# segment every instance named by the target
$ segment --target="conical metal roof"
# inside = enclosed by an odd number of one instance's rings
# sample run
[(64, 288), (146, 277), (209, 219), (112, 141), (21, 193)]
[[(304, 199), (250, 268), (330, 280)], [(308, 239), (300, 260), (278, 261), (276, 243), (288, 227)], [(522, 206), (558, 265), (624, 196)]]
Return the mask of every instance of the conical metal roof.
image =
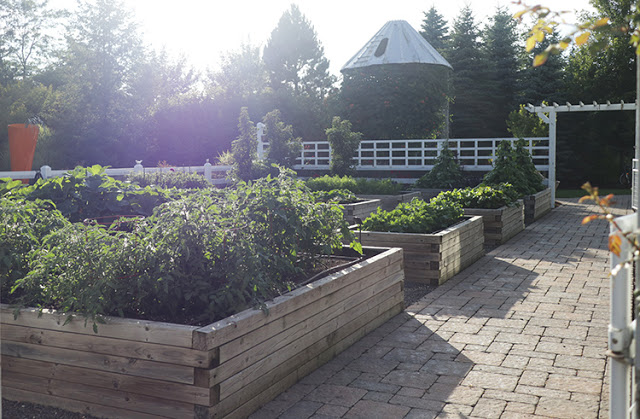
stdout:
[(386, 23), (340, 70), (343, 71), (376, 65), (416, 63), (442, 65), (453, 68), (406, 20), (394, 20)]

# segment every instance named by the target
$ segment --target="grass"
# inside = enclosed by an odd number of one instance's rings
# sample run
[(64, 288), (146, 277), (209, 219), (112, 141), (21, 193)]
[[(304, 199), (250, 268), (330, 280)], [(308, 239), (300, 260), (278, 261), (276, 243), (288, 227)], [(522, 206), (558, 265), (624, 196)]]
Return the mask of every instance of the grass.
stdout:
[[(579, 198), (586, 195), (585, 191), (581, 189), (560, 189), (556, 191), (556, 198)], [(599, 195), (603, 197), (609, 194), (618, 195), (631, 195), (631, 189), (619, 189), (607, 188), (603, 188), (599, 190)]]

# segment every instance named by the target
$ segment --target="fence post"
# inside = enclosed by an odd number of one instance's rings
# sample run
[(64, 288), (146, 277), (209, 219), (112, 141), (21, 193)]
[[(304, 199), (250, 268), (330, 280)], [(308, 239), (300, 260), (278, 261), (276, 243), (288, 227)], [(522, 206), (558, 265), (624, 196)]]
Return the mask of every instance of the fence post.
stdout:
[(141, 163), (142, 163), (142, 160), (136, 160), (135, 159), (136, 163), (133, 169), (135, 173), (142, 173), (144, 170), (144, 168)]
[(52, 170), (50, 166), (46, 165), (45, 165), (40, 168), (40, 173), (43, 179), (47, 179), (51, 177), (51, 172)]
[(204, 175), (206, 179), (209, 183), (212, 183), (212, 166), (209, 159), (206, 159), (206, 163), (204, 165)]
[(264, 156), (264, 151), (263, 142), (262, 140), (265, 124), (261, 122), (256, 123), (257, 131), (257, 154), (258, 160), (263, 160)]

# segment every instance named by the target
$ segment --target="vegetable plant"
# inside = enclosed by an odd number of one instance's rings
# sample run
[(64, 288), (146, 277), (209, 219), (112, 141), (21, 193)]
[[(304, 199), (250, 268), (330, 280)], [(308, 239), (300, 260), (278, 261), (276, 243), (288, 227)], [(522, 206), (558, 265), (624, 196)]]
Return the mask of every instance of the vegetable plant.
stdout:
[(466, 208), (496, 209), (505, 206), (512, 206), (516, 204), (520, 195), (511, 184), (503, 183), (496, 186), (485, 185), (483, 184), (473, 188), (456, 189), (449, 191), (443, 191), (436, 197), (430, 201), (445, 204), (456, 204)]
[(414, 186), (421, 188), (454, 188), (463, 186), (465, 180), (461, 168), (456, 159), (453, 151), (449, 149), (448, 142), (444, 142), (443, 146), (434, 166), (431, 171), (419, 178)]
[(501, 183), (511, 183), (520, 196), (535, 194), (545, 188), (541, 183), (542, 177), (535, 169), (528, 152), (524, 147), (524, 142), (514, 150), (509, 141), (501, 141), (496, 152), (496, 156), (493, 169), (484, 176), (484, 183), (490, 185), (497, 185)]
[(401, 203), (394, 209), (390, 211), (385, 211), (380, 208), (363, 222), (361, 229), (371, 231), (381, 231), (407, 233), (431, 233), (448, 227), (456, 223), (463, 215), (463, 210), (461, 205), (454, 202), (438, 201), (425, 202), (419, 199), (414, 199), (408, 203)]
[(206, 188), (211, 186), (204, 176), (196, 173), (176, 172), (159, 172), (147, 173), (135, 172), (128, 175), (126, 180), (143, 187), (155, 185), (164, 188), (194, 189)]
[(389, 179), (372, 179), (356, 178), (349, 176), (332, 176), (327, 175), (319, 177), (313, 178), (306, 180), (306, 185), (313, 191), (329, 191), (337, 189), (343, 189), (348, 190), (357, 195), (375, 194), (376, 195), (395, 195), (400, 193), (403, 189), (403, 185), (394, 182)]

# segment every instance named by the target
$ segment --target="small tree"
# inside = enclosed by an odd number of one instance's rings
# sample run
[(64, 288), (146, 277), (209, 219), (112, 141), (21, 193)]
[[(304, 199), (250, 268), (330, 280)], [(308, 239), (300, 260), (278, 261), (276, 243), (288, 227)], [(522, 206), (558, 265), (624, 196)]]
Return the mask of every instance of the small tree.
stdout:
[(300, 155), (302, 145), (300, 137), (294, 137), (292, 125), (286, 125), (280, 118), (280, 111), (276, 109), (264, 115), (263, 122), (265, 125), (265, 134), (266, 138), (269, 143), (269, 149), (267, 157), (268, 162), (277, 164), (286, 167), (291, 168), (295, 163), (296, 158)]
[(232, 153), (235, 164), (234, 175), (246, 182), (252, 178), (252, 174), (253, 160), (256, 155), (257, 144), (256, 129), (253, 123), (250, 121), (247, 107), (242, 107), (240, 112), (238, 125), (239, 135), (232, 143)]
[(456, 159), (455, 153), (449, 147), (448, 142), (444, 142), (442, 149), (432, 170), (423, 176), (416, 182), (416, 186), (426, 188), (455, 188), (463, 186), (464, 178), (461, 168)]
[(351, 122), (347, 120), (343, 120), (339, 117), (335, 116), (332, 121), (332, 126), (326, 130), (327, 139), (332, 149), (331, 172), (338, 175), (345, 175), (354, 172), (353, 158), (358, 147), (362, 137), (362, 133), (358, 132), (352, 132), (352, 126)]

